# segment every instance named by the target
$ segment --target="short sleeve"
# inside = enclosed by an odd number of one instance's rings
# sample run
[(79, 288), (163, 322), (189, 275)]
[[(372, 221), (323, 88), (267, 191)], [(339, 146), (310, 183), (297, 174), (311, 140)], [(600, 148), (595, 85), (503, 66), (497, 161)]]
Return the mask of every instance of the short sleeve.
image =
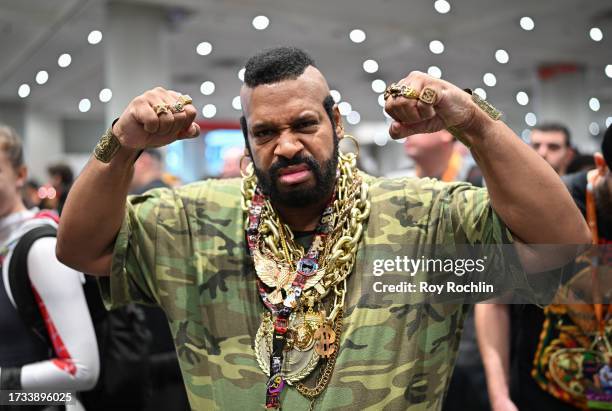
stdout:
[(101, 291), (107, 310), (132, 302), (151, 304), (159, 303), (157, 282), (155, 276), (156, 256), (158, 240), (158, 217), (160, 208), (172, 191), (168, 189), (156, 189), (139, 196), (129, 196), (127, 201), (124, 220), (115, 242), (110, 276), (99, 279)]
[(471, 296), (472, 302), (508, 292), (513, 292), (522, 295), (530, 294), (532, 289), (515, 248), (512, 233), (492, 207), (488, 192), (485, 188), (478, 188), (466, 183), (445, 183), (437, 182), (433, 185), (439, 185), (439, 195), (434, 199), (432, 207), (432, 219), (438, 221), (436, 228), (436, 244), (456, 244), (456, 258), (475, 261), (479, 259), (484, 262), (485, 270), (465, 271), (466, 275), (454, 276), (455, 280), (470, 283), (482, 282), (493, 286), (494, 292)]

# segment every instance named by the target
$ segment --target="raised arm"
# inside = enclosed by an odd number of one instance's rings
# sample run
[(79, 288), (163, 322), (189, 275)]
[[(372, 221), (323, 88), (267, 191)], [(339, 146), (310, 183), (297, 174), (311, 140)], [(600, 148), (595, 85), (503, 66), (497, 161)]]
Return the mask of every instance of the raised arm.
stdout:
[(433, 132), (448, 127), (469, 147), (485, 178), (493, 207), (497, 213), (514, 235), (521, 260), (528, 271), (541, 271), (566, 262), (575, 254), (553, 253), (543, 248), (533, 248), (524, 244), (590, 244), (590, 235), (587, 225), (564, 185), (552, 168), (520, 139), (500, 120), (493, 120), (466, 92), (450, 83), (419, 72), (412, 72), (399, 83), (414, 89), (413, 94), (407, 91), (403, 95), (389, 96), (386, 101), (385, 109), (395, 120), (390, 127), (390, 133), (393, 138), (401, 138), (412, 134)]
[(194, 121), (197, 112), (193, 106), (187, 103), (180, 112), (173, 107), (182, 96), (178, 93), (158, 87), (143, 94), (132, 100), (112, 128), (112, 133), (121, 146), (109, 162), (103, 162), (94, 155), (90, 160), (72, 187), (64, 208), (60, 225), (56, 250), (58, 259), (65, 264), (83, 272), (102, 276), (109, 275), (114, 242), (124, 217), (126, 197), (133, 172), (133, 165), (141, 149), (149, 147), (159, 147), (169, 144), (178, 139), (198, 136), (200, 132), (199, 127)]

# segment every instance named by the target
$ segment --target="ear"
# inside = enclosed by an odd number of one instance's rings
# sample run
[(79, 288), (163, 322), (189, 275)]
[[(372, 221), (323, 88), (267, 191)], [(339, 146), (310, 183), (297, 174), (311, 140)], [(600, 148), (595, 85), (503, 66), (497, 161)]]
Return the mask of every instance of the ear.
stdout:
[(27, 168), (25, 165), (21, 165), (16, 171), (16, 177), (17, 175), (16, 184), (19, 189), (20, 189), (24, 186), (27, 180), (28, 170), (27, 172)]
[(600, 152), (596, 152), (594, 155), (594, 159), (596, 168), (598, 173), (598, 175), (603, 176), (607, 175), (606, 174), (608, 169), (607, 164), (603, 156)]
[(339, 111), (338, 106), (337, 104), (334, 104), (333, 110), (334, 120), (336, 131), (336, 135), (337, 133), (339, 140), (340, 138), (341, 140), (345, 133), (344, 132), (344, 127), (343, 123), (342, 116)]

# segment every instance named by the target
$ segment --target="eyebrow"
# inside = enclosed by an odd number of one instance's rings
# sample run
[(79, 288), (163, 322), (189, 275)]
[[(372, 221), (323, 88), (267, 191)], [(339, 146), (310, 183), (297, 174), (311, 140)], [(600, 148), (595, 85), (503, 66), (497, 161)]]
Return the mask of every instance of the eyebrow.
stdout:
[[(320, 116), (315, 112), (306, 112), (302, 113), (292, 120), (290, 124), (293, 126), (297, 123), (301, 122), (301, 121), (313, 119), (320, 120)], [(257, 122), (251, 127), (251, 130), (257, 130), (269, 128), (275, 129), (278, 126), (274, 123), (265, 121)]]

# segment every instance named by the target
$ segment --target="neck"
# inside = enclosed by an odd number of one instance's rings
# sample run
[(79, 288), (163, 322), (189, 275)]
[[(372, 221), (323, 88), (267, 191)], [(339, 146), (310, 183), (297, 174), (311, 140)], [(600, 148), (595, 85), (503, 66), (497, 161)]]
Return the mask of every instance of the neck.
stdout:
[(20, 198), (16, 199), (12, 206), (6, 210), (6, 214), (0, 215), (0, 219), (7, 217), (12, 214), (26, 210), (26, 208)]
[(441, 177), (447, 169), (449, 161), (453, 153), (452, 144), (447, 147), (443, 147), (429, 155), (417, 160), (415, 158), (415, 170), (417, 177), (421, 178), (426, 177)]
[(321, 215), (331, 197), (331, 194), (325, 197), (320, 201), (307, 207), (302, 207), (298, 208), (294, 207), (288, 207), (276, 204), (272, 204), (284, 223), (288, 225), (293, 231), (314, 231), (320, 222)]

